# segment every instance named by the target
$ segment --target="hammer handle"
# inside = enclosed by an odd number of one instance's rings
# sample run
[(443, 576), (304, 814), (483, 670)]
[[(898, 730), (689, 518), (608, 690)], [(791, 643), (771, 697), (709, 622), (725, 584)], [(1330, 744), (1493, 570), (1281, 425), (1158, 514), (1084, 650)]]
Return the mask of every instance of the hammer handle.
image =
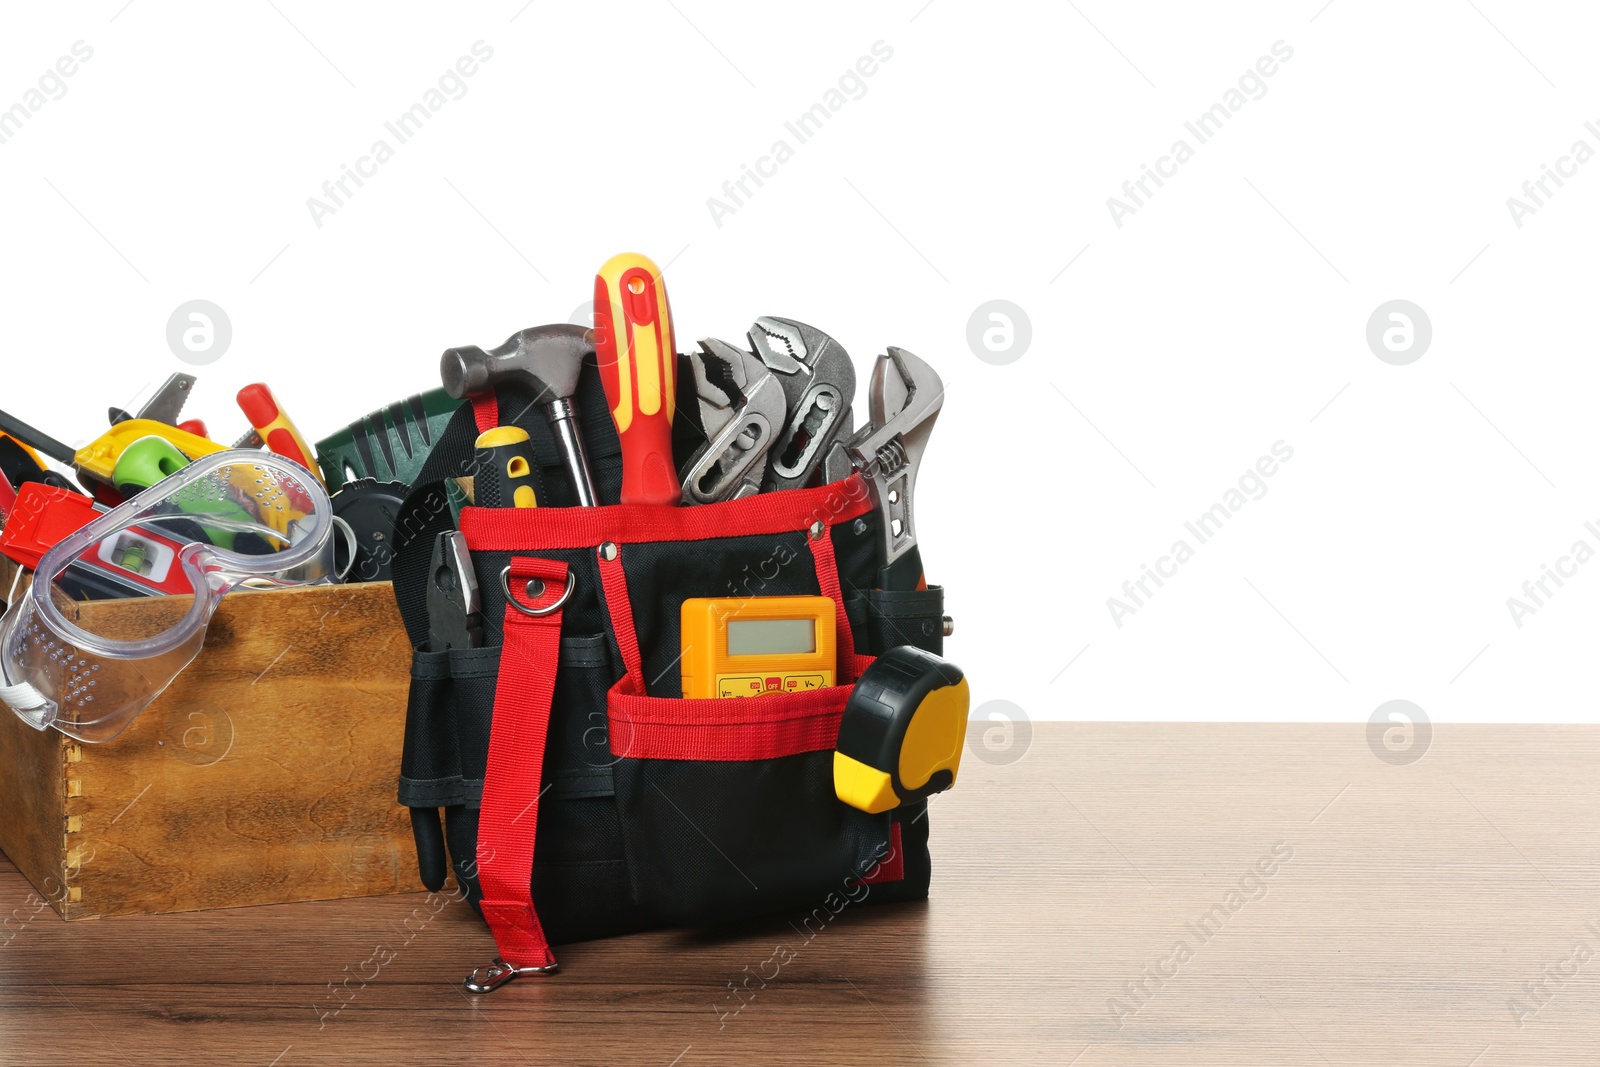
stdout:
[(556, 435), (562, 456), (567, 464), (569, 474), (579, 506), (591, 507), (597, 505), (598, 501), (583, 439), (580, 433), (575, 410), (571, 398), (562, 397), (546, 405), (546, 414)]
[(683, 498), (672, 450), (672, 423), (675, 411), (677, 358), (670, 309), (660, 270), (649, 258), (632, 252), (611, 257), (600, 269), (595, 280), (595, 343), (601, 377), (622, 447), (623, 469), (621, 503), (680, 504)]

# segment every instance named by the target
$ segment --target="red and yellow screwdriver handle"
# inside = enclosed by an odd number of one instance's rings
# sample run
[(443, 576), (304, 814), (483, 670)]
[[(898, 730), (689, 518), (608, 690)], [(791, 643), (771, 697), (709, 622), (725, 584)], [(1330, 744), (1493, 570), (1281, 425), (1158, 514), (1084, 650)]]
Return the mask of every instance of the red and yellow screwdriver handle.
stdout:
[(243, 387), (237, 395), (237, 403), (267, 448), (307, 469), (319, 482), (323, 481), (311, 447), (282, 409), (269, 387), (261, 382)]
[(623, 477), (620, 502), (677, 505), (682, 503), (682, 490), (675, 468), (672, 446), (672, 424), (675, 411), (677, 358), (670, 309), (660, 269), (647, 256), (624, 252), (609, 259), (597, 272), (594, 291), (595, 339), (598, 366), (622, 449)]

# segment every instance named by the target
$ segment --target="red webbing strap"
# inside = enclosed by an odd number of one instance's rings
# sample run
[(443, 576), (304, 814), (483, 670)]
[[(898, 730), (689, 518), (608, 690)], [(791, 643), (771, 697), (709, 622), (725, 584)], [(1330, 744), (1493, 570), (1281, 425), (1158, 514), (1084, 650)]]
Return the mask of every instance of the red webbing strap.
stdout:
[(889, 850), (878, 858), (873, 869), (861, 877), (861, 884), (872, 885), (904, 881), (905, 877), (901, 822), (897, 820), (890, 823)]
[(471, 401), (473, 409), (475, 422), (480, 433), (486, 432), (498, 425), (499, 416), (497, 399), (492, 392), (489, 392), (472, 396)]
[[(543, 763), (559, 653), (562, 610), (534, 617), (508, 602), (504, 620), (504, 642), (496, 689), (478, 835), (478, 861), (483, 913), (504, 961), (518, 968), (548, 967), (555, 961), (530, 898)], [(564, 562), (526, 557), (511, 558), (509, 587), (517, 603), (532, 611), (560, 603), (566, 593), (568, 568)], [(537, 579), (545, 586), (535, 601), (526, 597), (527, 585)]]
[(853, 520), (873, 509), (870, 494), (859, 472), (841, 481), (815, 488), (760, 494), (738, 500), (691, 507), (628, 504), (597, 507), (463, 508), (459, 525), (476, 551), (516, 551), (532, 544), (547, 549), (591, 549), (603, 543), (679, 542), (803, 532), (818, 520), (830, 527)]
[(842, 713), (851, 691), (846, 687), (832, 687), (771, 697), (762, 696), (746, 699), (667, 699), (635, 695), (626, 691), (626, 678), (608, 696), (609, 742), (612, 755), (623, 758), (711, 761), (723, 762), (776, 759), (807, 752), (832, 750), (837, 744)]
[(852, 684), (871, 662), (873, 658), (856, 654), (852, 630), (845, 604), (830, 529), (821, 538), (808, 538), (821, 594), (832, 599), (836, 606), (836, 645), (838, 664), (838, 685)]
[(606, 609), (610, 617), (627, 675), (626, 682), (631, 683), (633, 692), (643, 695), (646, 691), (642, 673), (642, 660), (619, 546), (613, 558), (608, 560), (602, 553), (598, 558)]

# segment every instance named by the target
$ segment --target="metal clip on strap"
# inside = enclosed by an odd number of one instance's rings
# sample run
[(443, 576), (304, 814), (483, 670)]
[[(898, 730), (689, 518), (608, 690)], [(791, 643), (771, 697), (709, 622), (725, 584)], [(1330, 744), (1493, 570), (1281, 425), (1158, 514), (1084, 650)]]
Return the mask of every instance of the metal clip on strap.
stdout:
[(519, 968), (506, 963), (503, 959), (497, 958), (489, 965), (476, 969), (469, 975), (464, 984), (467, 991), (474, 994), (485, 994), (490, 993), (519, 976), (549, 974), (557, 971), (558, 965), (553, 963), (547, 966)]
[[(483, 896), (480, 908), (501, 953), (497, 960), (466, 978), (465, 989), (472, 993), (488, 993), (520, 975), (553, 973), (557, 966), (533, 904), (531, 887), (542, 770), (558, 662), (563, 607), (574, 591), (576, 578), (562, 561), (514, 555), (501, 581), (507, 596), (501, 664), (497, 680), (477, 845), (478, 877)], [(519, 593), (525, 593), (530, 602), (520, 602)]]

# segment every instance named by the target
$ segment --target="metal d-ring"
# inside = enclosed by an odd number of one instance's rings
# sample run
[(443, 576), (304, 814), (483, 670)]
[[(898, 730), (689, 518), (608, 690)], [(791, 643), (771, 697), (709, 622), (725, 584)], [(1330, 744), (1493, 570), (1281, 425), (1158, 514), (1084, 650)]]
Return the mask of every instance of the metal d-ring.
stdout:
[(489, 966), (476, 969), (465, 981), (464, 985), (467, 991), (476, 994), (488, 994), (518, 976), (548, 974), (555, 973), (558, 969), (555, 963), (542, 967), (531, 967), (521, 968), (508, 964), (502, 958), (496, 958)]
[[(519, 612), (532, 617), (541, 617), (549, 615), (561, 609), (573, 594), (576, 584), (575, 574), (569, 571), (565, 590), (555, 603), (543, 608), (532, 609), (525, 607), (512, 595), (509, 584), (510, 564), (500, 574), (500, 581), (508, 602)], [(535, 598), (544, 594), (544, 582), (539, 579), (532, 579), (529, 583), (528, 595)], [(541, 588), (535, 594), (530, 587), (537, 581)]]

